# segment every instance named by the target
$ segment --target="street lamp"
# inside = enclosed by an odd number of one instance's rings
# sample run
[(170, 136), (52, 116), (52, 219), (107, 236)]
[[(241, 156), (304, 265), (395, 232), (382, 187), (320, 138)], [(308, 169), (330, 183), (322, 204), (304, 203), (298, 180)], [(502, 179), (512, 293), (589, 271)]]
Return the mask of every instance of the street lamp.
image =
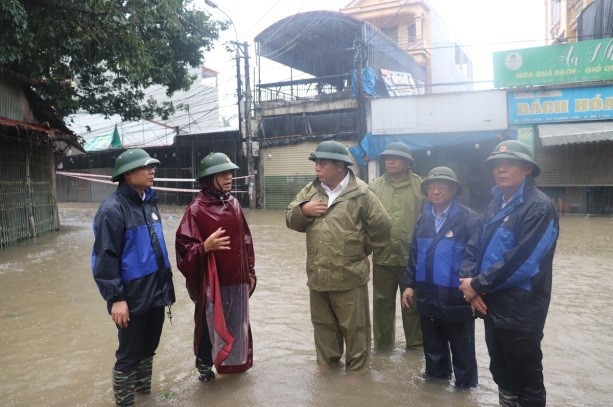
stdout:
[(234, 30), (236, 43), (238, 44), (238, 37), (236, 28), (234, 23), (230, 16), (221, 9), (219, 8), (217, 4), (210, 0), (205, 0), (205, 4), (212, 8), (219, 10), (219, 11), (227, 17), (232, 26)]
[(237, 32), (236, 27), (233, 21), (229, 15), (219, 8), (217, 4), (211, 0), (205, 0), (205, 4), (212, 8), (219, 10), (222, 14), (226, 16), (233, 28), (235, 35), (235, 39), (234, 43), (235, 47), (236, 74), (237, 80), (237, 94), (238, 120), (239, 134), (242, 134), (242, 124), (241, 126), (242, 118), (241, 104), (242, 102), (242, 87), (240, 67), (240, 45)]
[[(251, 126), (251, 94), (249, 76), (249, 67), (248, 42), (239, 43), (236, 27), (233, 21), (229, 15), (219, 8), (217, 4), (211, 0), (205, 0), (205, 4), (210, 7), (218, 10), (227, 17), (233, 28), (235, 35), (236, 56), (237, 82), (237, 98), (239, 126), (239, 134), (242, 134), (242, 127), (241, 123), (243, 118), (242, 109), (245, 113), (245, 130), (247, 142), (248, 178), (249, 209), (256, 209), (255, 190), (255, 180), (253, 150), (253, 140)], [(242, 101), (242, 87), (240, 67), (240, 54), (241, 50), (245, 59), (245, 92), (246, 100), (241, 110)]]

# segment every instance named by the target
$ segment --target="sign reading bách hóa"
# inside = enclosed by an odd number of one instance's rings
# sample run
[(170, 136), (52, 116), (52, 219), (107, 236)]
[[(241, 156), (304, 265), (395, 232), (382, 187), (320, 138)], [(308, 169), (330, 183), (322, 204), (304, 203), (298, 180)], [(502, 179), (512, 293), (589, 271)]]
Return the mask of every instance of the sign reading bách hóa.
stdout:
[(510, 124), (554, 123), (559, 122), (608, 120), (613, 119), (613, 86), (602, 86), (600, 87), (577, 88), (542, 90), (526, 90), (507, 93), (508, 101), (508, 119)]

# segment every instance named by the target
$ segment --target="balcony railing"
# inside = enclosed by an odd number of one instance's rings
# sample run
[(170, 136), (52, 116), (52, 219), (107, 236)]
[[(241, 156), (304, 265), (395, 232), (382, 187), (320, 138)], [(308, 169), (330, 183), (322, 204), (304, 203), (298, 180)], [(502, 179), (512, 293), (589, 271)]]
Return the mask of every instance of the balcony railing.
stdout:
[(576, 20), (581, 13), (584, 8), (584, 2), (581, 0), (575, 0), (571, 7), (570, 8), (570, 17), (568, 21), (570, 26), (571, 25), (576, 22)]
[(258, 102), (283, 101), (293, 101), (326, 98), (330, 99), (347, 97), (351, 90), (351, 83), (349, 75), (338, 75), (334, 76), (303, 79), (261, 84), (257, 86)]

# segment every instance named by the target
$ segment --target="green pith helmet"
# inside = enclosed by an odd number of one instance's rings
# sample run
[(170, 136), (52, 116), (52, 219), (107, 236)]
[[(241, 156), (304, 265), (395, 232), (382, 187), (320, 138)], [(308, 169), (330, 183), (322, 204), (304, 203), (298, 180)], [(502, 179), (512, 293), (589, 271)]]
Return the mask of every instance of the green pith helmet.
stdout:
[(347, 163), (349, 166), (354, 164), (349, 156), (349, 152), (347, 148), (342, 144), (338, 142), (334, 141), (323, 141), (317, 146), (315, 151), (307, 158), (312, 161), (316, 161), (318, 159), (326, 159), (340, 161)]
[(128, 149), (117, 157), (115, 164), (115, 169), (112, 177), (112, 181), (115, 182), (119, 180), (124, 173), (137, 168), (152, 165), (160, 165), (160, 161), (151, 157), (147, 152), (142, 149)]
[(431, 183), (435, 181), (442, 181), (446, 183), (451, 183), (457, 186), (456, 196), (460, 194), (462, 190), (462, 186), (455, 173), (453, 170), (447, 167), (440, 166), (434, 168), (430, 171), (425, 179), (421, 182), (420, 187), (423, 194), (427, 196), (427, 186)]
[(199, 167), (199, 171), (195, 180), (198, 181), (202, 178), (209, 175), (214, 174), (225, 171), (239, 169), (239, 167), (232, 162), (226, 154), (215, 152), (209, 154), (200, 161)]
[(405, 158), (409, 160), (409, 165), (412, 167), (414, 164), (414, 160), (411, 152), (409, 148), (404, 143), (400, 142), (391, 142), (387, 147), (380, 155), (381, 159), (382, 158), (387, 155), (393, 156), (397, 156)]
[(541, 170), (532, 157), (532, 151), (528, 146), (516, 140), (507, 140), (498, 144), (490, 156), (485, 161), (485, 163), (491, 165), (495, 159), (508, 159), (524, 161), (531, 163), (533, 167), (532, 176), (536, 177), (540, 174)]

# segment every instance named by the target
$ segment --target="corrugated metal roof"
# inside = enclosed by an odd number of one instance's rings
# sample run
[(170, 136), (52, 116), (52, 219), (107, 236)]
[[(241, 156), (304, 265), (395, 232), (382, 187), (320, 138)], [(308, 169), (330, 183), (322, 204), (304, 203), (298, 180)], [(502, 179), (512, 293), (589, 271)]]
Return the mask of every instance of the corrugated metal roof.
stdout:
[(605, 141), (613, 141), (613, 121), (606, 121), (602, 122), (567, 123), (557, 124), (538, 125), (539, 137), (544, 147), (569, 144)]
[(50, 127), (49, 123), (41, 124), (32, 123), (28, 123), (0, 116), (0, 126), (11, 127), (16, 127), (21, 128), (25, 130), (33, 131), (46, 134), (50, 136), (57, 137), (63, 133), (58, 129)]
[(55, 112), (52, 106), (44, 100), (31, 88), (32, 82), (20, 75), (4, 70), (0, 70), (0, 98), (2, 107), (0, 111), (0, 125), (6, 129), (13, 129), (18, 134), (20, 129), (46, 136), (53, 142), (59, 142), (61, 151), (68, 145), (76, 148), (80, 152), (84, 152), (75, 133), (66, 127), (65, 123)]
[[(367, 47), (368, 65), (375, 70), (382, 68), (391, 70), (411, 73), (415, 79), (421, 81), (425, 81), (425, 69), (410, 54), (403, 50), (393, 41), (369, 23), (355, 19), (339, 12), (327, 11), (311, 11), (290, 16), (274, 23), (255, 37), (259, 55), (317, 77), (329, 77), (348, 73), (355, 68), (355, 41), (360, 40)], [(330, 78), (327, 82), (335, 86), (341, 85), (342, 78)]]
[[(119, 115), (114, 115), (107, 117), (101, 114), (92, 114), (82, 111), (69, 116), (68, 122), (71, 129), (88, 143), (98, 137), (112, 133), (116, 125), (120, 133), (123, 147), (142, 147), (168, 145), (173, 145), (176, 134), (193, 134), (213, 131), (219, 127), (219, 102), (217, 85), (214, 79), (203, 79), (204, 76), (195, 81), (187, 91), (177, 91), (170, 99), (166, 94), (166, 88), (157, 85), (146, 89), (147, 96), (159, 102), (171, 102), (177, 107), (182, 104), (184, 109), (178, 109), (169, 117), (165, 120), (158, 117), (152, 120), (123, 121)], [(200, 75), (206, 72), (217, 73), (205, 67), (189, 68), (189, 73), (193, 75)], [(206, 76), (210, 78), (215, 76)]]
[(105, 135), (97, 136), (87, 141), (84, 146), (85, 151), (89, 152), (92, 151), (100, 151), (110, 149), (113, 136), (113, 134), (107, 134)]
[[(15, 120), (0, 116), (0, 128), (3, 127), (6, 129), (13, 129), (18, 135), (21, 128), (25, 132), (33, 132), (40, 136), (47, 138), (50, 142), (58, 142), (62, 144), (61, 151), (68, 145), (72, 146), (79, 152), (84, 152), (83, 148), (77, 141), (76, 136), (72, 133), (67, 134), (58, 129), (51, 127), (49, 123), (45, 123), (41, 124), (31, 123)], [(10, 135), (6, 130), (4, 132)]]

